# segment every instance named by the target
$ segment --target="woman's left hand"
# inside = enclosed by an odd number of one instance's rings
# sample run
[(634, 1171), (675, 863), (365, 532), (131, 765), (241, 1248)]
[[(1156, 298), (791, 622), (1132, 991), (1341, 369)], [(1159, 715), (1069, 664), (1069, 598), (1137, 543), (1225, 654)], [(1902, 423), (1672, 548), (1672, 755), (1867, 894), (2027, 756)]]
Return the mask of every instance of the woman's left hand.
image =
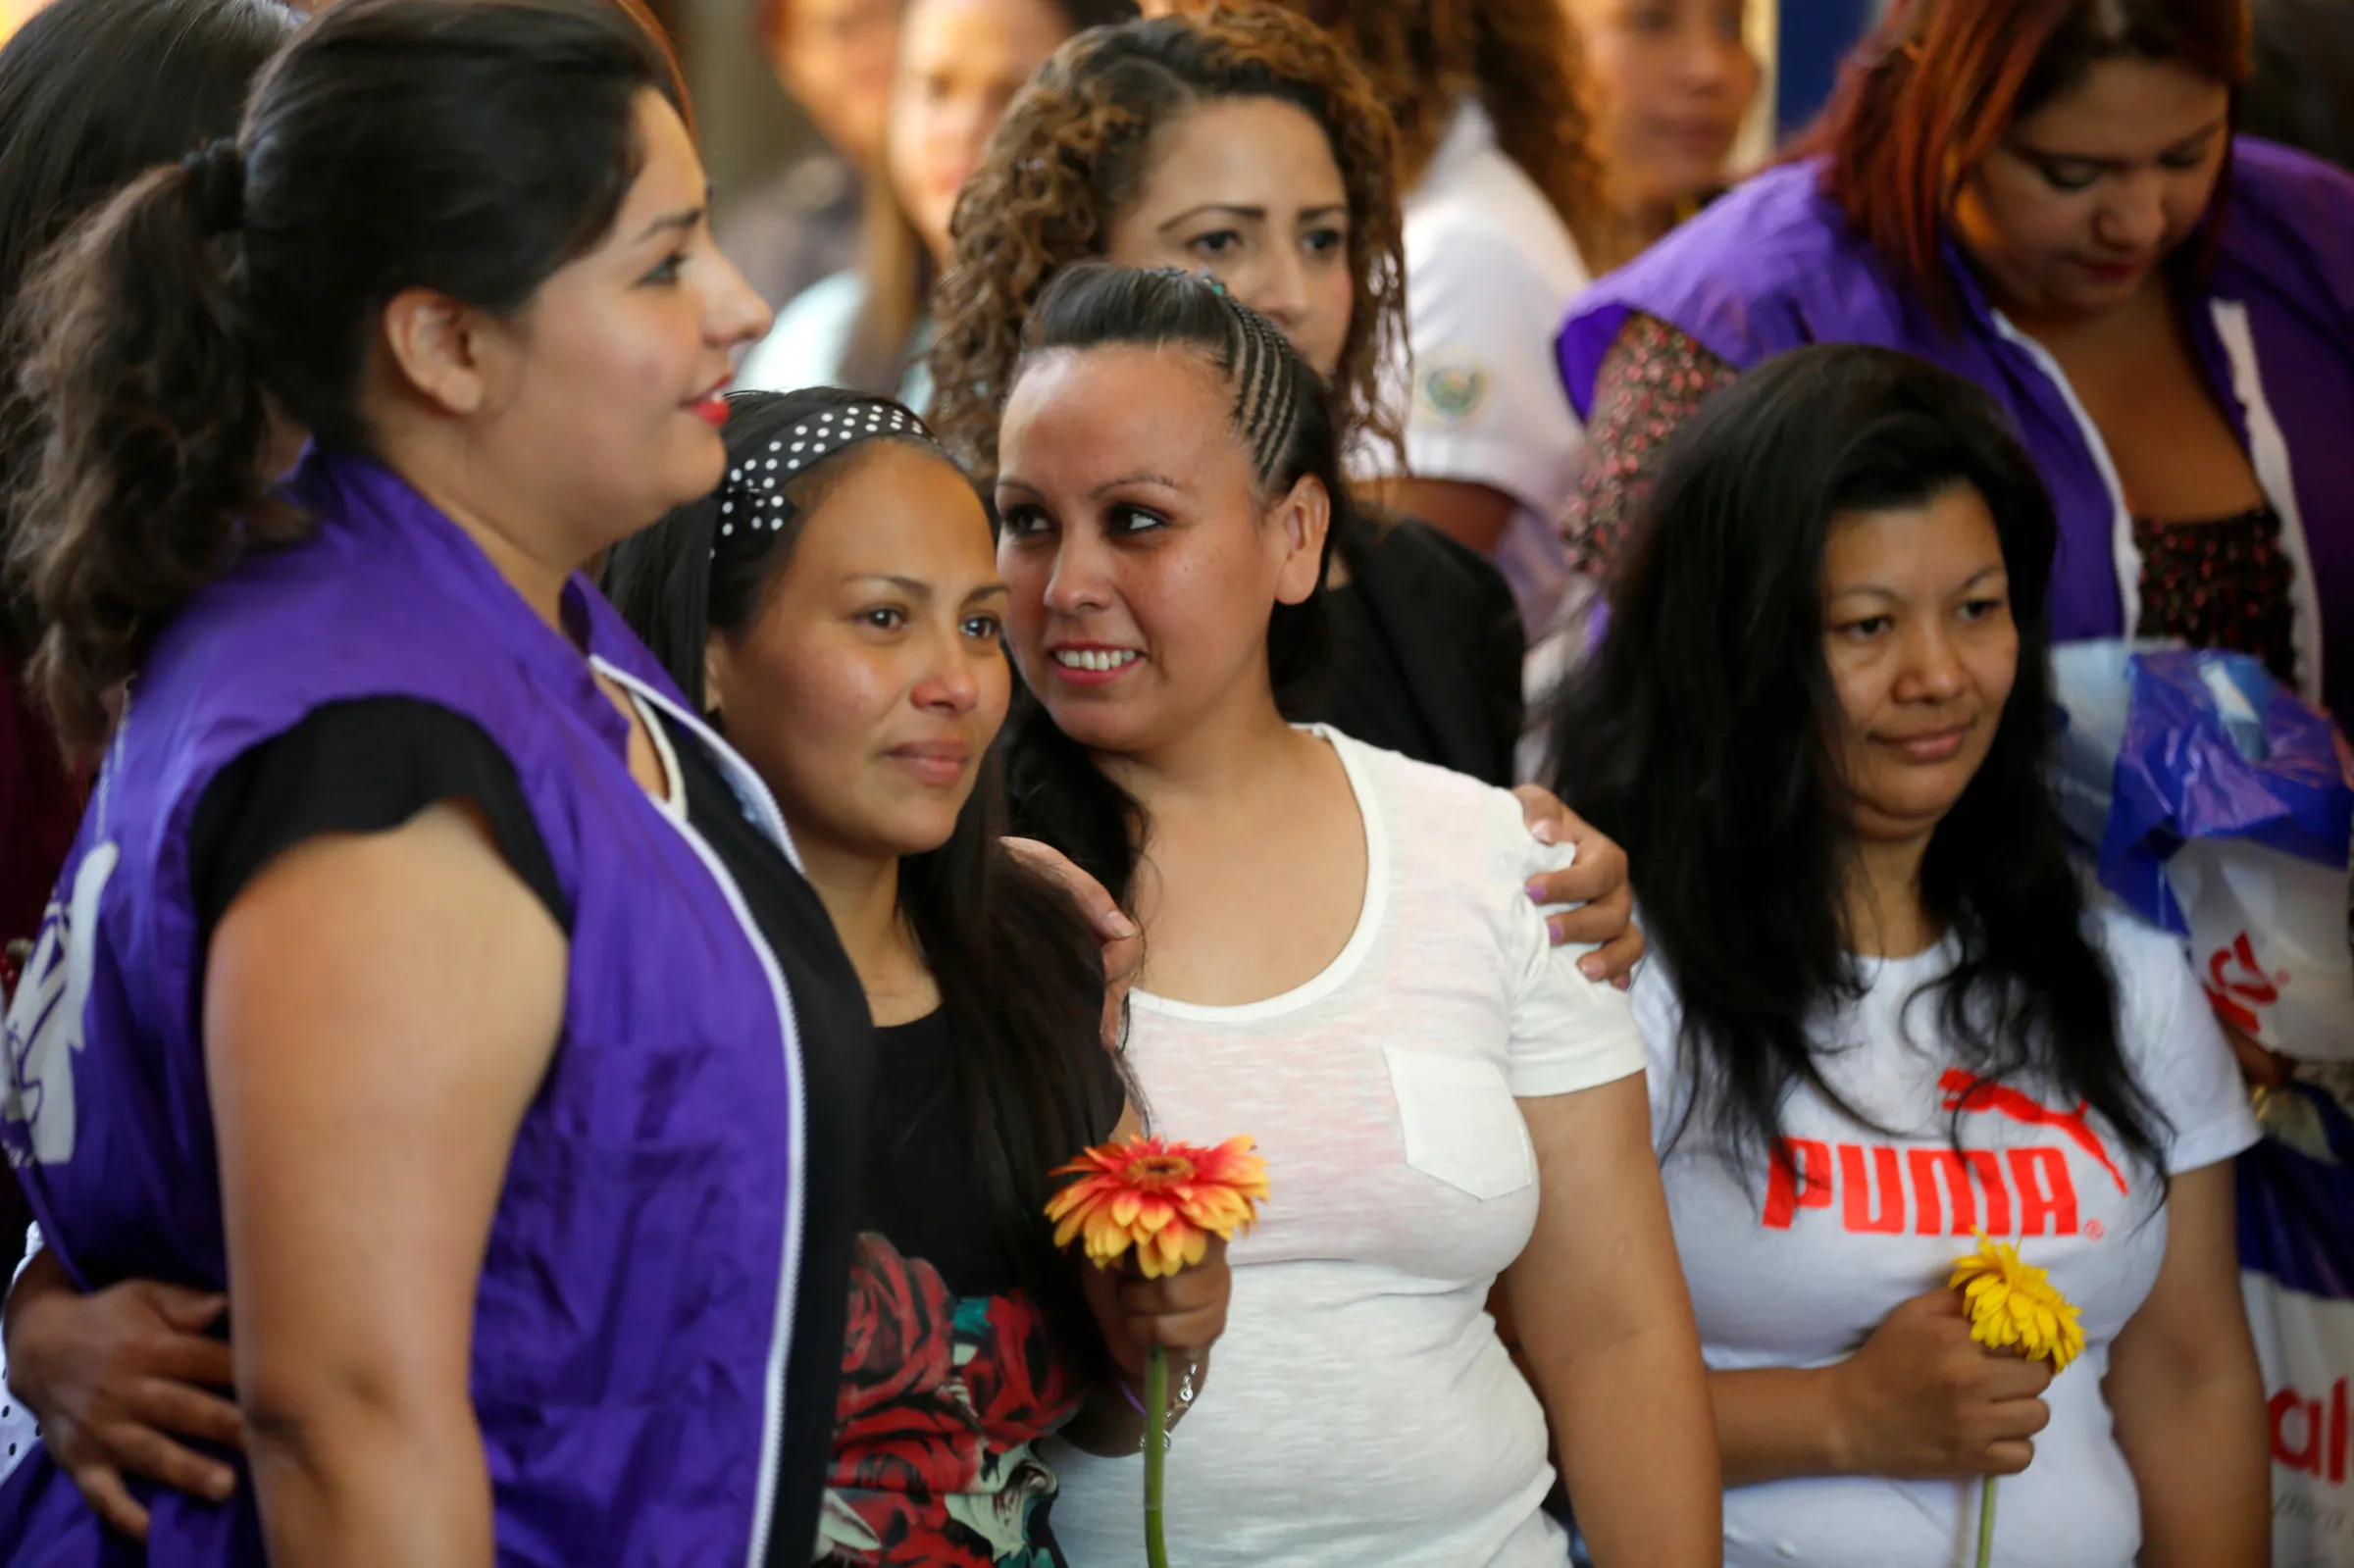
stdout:
[(1610, 981), (1625, 988), (1645, 948), (1644, 936), (1632, 922), (1632, 898), (1627, 856), (1617, 844), (1582, 820), (1555, 795), (1536, 784), (1521, 784), (1513, 790), (1532, 835), (1543, 844), (1572, 844), (1576, 854), (1570, 866), (1531, 881), (1530, 899), (1541, 905), (1578, 905), (1548, 917), (1548, 930), (1554, 944), (1600, 944), (1579, 960), (1579, 971), (1592, 981)]
[(1141, 969), (1144, 949), (1141, 931), (1099, 882), (1044, 841), (1009, 836), (1001, 840), (1007, 849), (1035, 870), (1051, 879), (1066, 891), (1101, 940), (1105, 989), (1101, 1036), (1106, 1050), (1119, 1048), (1126, 996)]
[(1225, 1241), (1212, 1236), (1203, 1261), (1160, 1279), (1146, 1279), (1130, 1255), (1110, 1270), (1084, 1267), (1084, 1289), (1114, 1363), (1131, 1386), (1140, 1389), (1148, 1352), (1155, 1346), (1166, 1350), (1172, 1370), (1172, 1392), (1180, 1380), (1199, 1390), (1210, 1349), (1225, 1328), (1232, 1284)]

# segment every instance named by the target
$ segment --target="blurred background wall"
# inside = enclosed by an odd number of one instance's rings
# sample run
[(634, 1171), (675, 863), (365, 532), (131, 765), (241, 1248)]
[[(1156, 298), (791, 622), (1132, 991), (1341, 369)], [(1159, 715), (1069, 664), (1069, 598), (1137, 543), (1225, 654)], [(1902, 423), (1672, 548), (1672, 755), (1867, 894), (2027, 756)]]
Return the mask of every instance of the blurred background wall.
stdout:
[[(695, 101), (703, 149), (722, 208), (810, 146), (812, 131), (776, 83), (758, 37), (754, 0), (646, 0), (679, 45)], [(1886, 0), (1751, 0), (1750, 29), (1769, 83), (1744, 144), (1745, 162), (1754, 165), (1769, 157), (1777, 135), (1805, 123), (1826, 95), (1840, 57)], [(41, 0), (0, 0), (0, 40), (20, 25)], [(2332, 5), (2354, 5), (2354, 0), (2328, 0)]]

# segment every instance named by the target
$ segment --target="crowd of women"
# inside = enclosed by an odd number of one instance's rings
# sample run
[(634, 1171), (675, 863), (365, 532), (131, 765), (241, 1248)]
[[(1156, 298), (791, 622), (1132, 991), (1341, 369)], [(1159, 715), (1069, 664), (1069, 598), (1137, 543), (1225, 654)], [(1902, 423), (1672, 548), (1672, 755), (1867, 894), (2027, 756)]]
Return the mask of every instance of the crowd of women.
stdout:
[[(2354, 177), (2235, 131), (2250, 57), (2243, 0), (1896, 0), (1807, 145), (1721, 192), (1758, 77), (1730, 0), (1271, 0), (1142, 18), (1117, 0), (777, 0), (762, 34), (832, 143), (713, 236), (685, 89), (658, 29), (617, 0), (54, 0), (0, 51), (0, 497), (7, 564), (8, 867), (27, 867), (0, 1133), (40, 1227), (6, 1303), (0, 1563), (1139, 1564), (1144, 1363), (1172, 1357), (1168, 1538), (1185, 1565), (1953, 1565), (2000, 1476), (1992, 1560), (2056, 1568), (2263, 1568), (2271, 1519), (2265, 1396), (2237, 1287), (2231, 1158), (2257, 1138), (2242, 1073), (2278, 1067), (2221, 1029), (2177, 945), (2087, 890), (2044, 784), (2055, 642), (2140, 633), (2250, 651), (2318, 703), (2353, 690)], [(1137, 1132), (1258, 1142), (1275, 1194), (1253, 1233), (1161, 1280), (1058, 1253), (1042, 1210), (1071, 1155)], [(2084, 1364), (2063, 1372), (1981, 1348), (1946, 1277), (1978, 1233), (2016, 1243), (2082, 1310)]]

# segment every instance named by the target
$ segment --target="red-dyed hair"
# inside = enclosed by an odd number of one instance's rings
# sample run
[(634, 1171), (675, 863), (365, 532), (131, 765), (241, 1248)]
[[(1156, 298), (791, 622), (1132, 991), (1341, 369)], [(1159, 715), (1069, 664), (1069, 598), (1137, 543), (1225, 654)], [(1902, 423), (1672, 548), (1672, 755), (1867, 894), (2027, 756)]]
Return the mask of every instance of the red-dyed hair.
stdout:
[[(1845, 65), (1834, 98), (1798, 145), (1797, 155), (1826, 154), (1826, 188), (1899, 278), (1925, 297), (1936, 320), (1950, 327), (1959, 319), (1959, 304), (1941, 258), (1946, 220), (1959, 180), (1991, 151), (2012, 123), (2077, 83), (2093, 65), (2113, 58), (2175, 62), (2231, 89), (2234, 121), (2240, 90), (2252, 73), (2247, 0), (1895, 0), (1877, 30)], [(2198, 262), (2219, 228), (2212, 220), (2204, 227)]]

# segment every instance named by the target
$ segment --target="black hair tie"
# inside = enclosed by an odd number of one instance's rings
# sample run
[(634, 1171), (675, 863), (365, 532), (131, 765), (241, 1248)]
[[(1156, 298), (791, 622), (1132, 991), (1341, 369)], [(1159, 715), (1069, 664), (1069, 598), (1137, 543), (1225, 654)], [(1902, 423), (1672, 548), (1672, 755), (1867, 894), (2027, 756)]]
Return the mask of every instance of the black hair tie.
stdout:
[(191, 188), (200, 231), (207, 236), (235, 232), (243, 223), (244, 154), (234, 138), (219, 138), (181, 159), (181, 166), (191, 175)]

